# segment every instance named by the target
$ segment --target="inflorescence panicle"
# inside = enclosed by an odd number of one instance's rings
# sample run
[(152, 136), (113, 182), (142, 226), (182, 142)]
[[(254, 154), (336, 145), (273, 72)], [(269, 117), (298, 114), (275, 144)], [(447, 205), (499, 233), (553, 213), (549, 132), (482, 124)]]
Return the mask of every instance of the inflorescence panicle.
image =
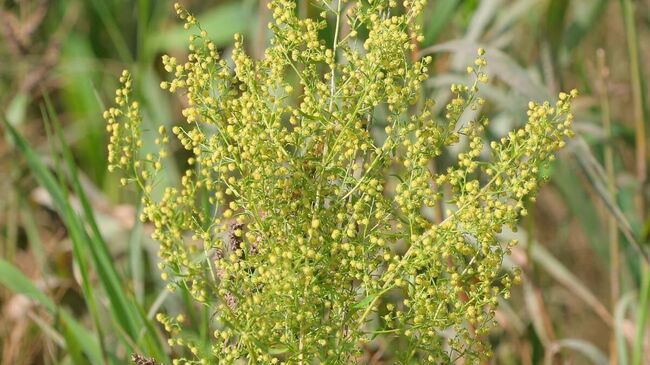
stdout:
[[(465, 122), (465, 110), (478, 110), (486, 103), (477, 92), (487, 80), (485, 51), (481, 49), (467, 71), (472, 83), (451, 86), (452, 97), (440, 117), (433, 114), (433, 101), (426, 99), (421, 86), (428, 77), (431, 57), (412, 59), (422, 32), (416, 21), (424, 6), (425, 0), (316, 1), (324, 9), (319, 18), (301, 19), (295, 14), (296, 1), (272, 0), (268, 4), (273, 20), (268, 26), (273, 35), (262, 59), (256, 60), (246, 53), (242, 35), (235, 35), (231, 59), (222, 59), (218, 48), (192, 15), (178, 5), (174, 7), (190, 33), (187, 61), (164, 55), (161, 61), (171, 80), (160, 83), (162, 89), (185, 96), (184, 121), (169, 131), (160, 126), (154, 138), (159, 152), (144, 154), (141, 109), (131, 96), (133, 79), (125, 70), (113, 106), (104, 113), (110, 138), (108, 150), (109, 170), (121, 170), (123, 184), (134, 183), (143, 193), (142, 220), (153, 224), (153, 238), (160, 243), (160, 269), (170, 291), (181, 288), (212, 312), (213, 340), (207, 349), (184, 332), (184, 316), (160, 313), (157, 318), (170, 334), (169, 345), (185, 347), (189, 356), (175, 360), (174, 364), (215, 363), (305, 364), (310, 363), (345, 364), (356, 362), (365, 344), (379, 337), (390, 343), (397, 363), (447, 363), (461, 357), (473, 364), (491, 355), (485, 335), (492, 326), (498, 296), (506, 296), (519, 275), (502, 270), (502, 260), (516, 242), (502, 242), (498, 235), (504, 227), (515, 228), (543, 179), (541, 171), (571, 135), (571, 102), (578, 92), (561, 93), (556, 104), (530, 102), (527, 122), (498, 140), (486, 141), (483, 131), (488, 123), (486, 116)], [(162, 181), (158, 173), (163, 168), (171, 135), (187, 153), (186, 169), (177, 183)], [(432, 165), (451, 144), (462, 148), (452, 166)], [(330, 47), (318, 34), (329, 22), (342, 23)], [(442, 212), (437, 222), (430, 213), (433, 209)]]

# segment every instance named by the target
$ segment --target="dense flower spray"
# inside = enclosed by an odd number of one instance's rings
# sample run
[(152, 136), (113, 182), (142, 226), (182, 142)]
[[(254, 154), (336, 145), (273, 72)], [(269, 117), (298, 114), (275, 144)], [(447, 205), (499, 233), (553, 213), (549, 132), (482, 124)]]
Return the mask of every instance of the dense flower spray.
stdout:
[[(556, 105), (530, 103), (526, 125), (493, 142), (485, 142), (483, 135), (487, 117), (465, 122), (464, 111), (480, 108), (484, 101), (477, 95), (479, 84), (487, 82), (485, 51), (479, 50), (474, 65), (466, 69), (475, 81), (470, 85), (452, 85), (452, 98), (441, 118), (432, 114), (433, 102), (422, 97), (422, 82), (426, 80), (431, 58), (412, 60), (421, 36), (416, 20), (424, 6), (424, 0), (316, 1), (323, 9), (319, 19), (301, 19), (296, 15), (295, 0), (270, 0), (272, 41), (260, 61), (245, 54), (242, 36), (236, 35), (231, 60), (224, 59), (193, 16), (176, 4), (177, 13), (191, 32), (188, 59), (184, 63), (165, 55), (162, 62), (172, 78), (160, 87), (186, 96), (188, 102), (182, 112), (186, 122), (170, 131), (191, 156), (179, 183), (160, 180), (170, 136), (163, 126), (158, 131), (159, 153), (143, 155), (140, 107), (131, 97), (132, 77), (125, 71), (116, 94), (116, 106), (104, 112), (110, 137), (109, 152), (110, 169), (123, 171), (123, 184), (134, 183), (143, 193), (143, 220), (154, 224), (153, 236), (160, 244), (160, 269), (171, 290), (181, 287), (212, 313), (213, 342), (203, 347), (183, 333), (183, 317), (160, 313), (157, 318), (171, 334), (169, 344), (189, 348), (190, 358), (177, 359), (174, 363), (345, 364), (357, 362), (365, 344), (381, 340), (389, 346), (395, 363), (448, 363), (461, 358), (471, 364), (491, 355), (484, 336), (492, 324), (498, 296), (507, 296), (516, 276), (501, 270), (502, 259), (516, 242), (501, 242), (497, 236), (503, 227), (515, 227), (519, 217), (526, 214), (525, 201), (533, 200), (541, 178), (540, 170), (571, 133), (570, 103), (577, 93), (561, 93)], [(453, 166), (438, 174), (431, 164), (448, 146), (456, 144), (462, 149)], [(330, 47), (318, 36), (329, 20), (335, 22), (336, 31)], [(445, 216), (437, 222), (425, 212), (442, 207)], [(153, 192), (156, 185), (166, 186), (159, 197)]]

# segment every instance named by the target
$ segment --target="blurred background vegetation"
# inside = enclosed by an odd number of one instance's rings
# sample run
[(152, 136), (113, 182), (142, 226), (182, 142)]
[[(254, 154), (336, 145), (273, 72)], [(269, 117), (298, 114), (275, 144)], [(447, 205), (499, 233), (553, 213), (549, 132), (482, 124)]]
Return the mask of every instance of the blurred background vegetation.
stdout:
[[(164, 52), (183, 58), (187, 38), (168, 0), (1, 0), (0, 5), (0, 183), (0, 364), (122, 364), (134, 351), (169, 365), (174, 354), (153, 317), (158, 310), (185, 312), (199, 342), (210, 343), (209, 318), (193, 308), (187, 292), (168, 293), (159, 279), (155, 243), (148, 238), (150, 228), (137, 222), (137, 193), (121, 189), (116, 177), (107, 175), (105, 125), (100, 115), (113, 96), (122, 68), (133, 71), (146, 123), (177, 123), (184, 100), (174, 98), (158, 88), (162, 77), (160, 57)], [(448, 97), (448, 85), (465, 80), (464, 68), (479, 46), (486, 47), (492, 82), (482, 90), (492, 124), (488, 132), (493, 137), (524, 122), (527, 100), (552, 100), (559, 91), (577, 88), (582, 94), (575, 106), (577, 136), (548, 172), (550, 179), (516, 234), (521, 243), (505, 263), (522, 266), (525, 280), (497, 312), (497, 326), (490, 336), (495, 354), (491, 364), (650, 364), (650, 328), (649, 324), (650, 272), (641, 252), (649, 252), (647, 123), (650, 103), (645, 84), (650, 71), (650, 0), (431, 0), (421, 20), (426, 37), (419, 52), (434, 55), (435, 63), (425, 92), (433, 96), (441, 109)], [(207, 1), (187, 0), (182, 3), (194, 13), (224, 54), (229, 54), (234, 32), (242, 32), (250, 52), (259, 57), (268, 38), (265, 0)], [(361, 363), (390, 363), (390, 348), (370, 347)], [(315, 15), (320, 11), (306, 0), (298, 0), (301, 13)], [(165, 170), (171, 179), (178, 174), (173, 165)], [(321, 33), (331, 43), (333, 28)], [(177, 153), (178, 167), (184, 157)]]

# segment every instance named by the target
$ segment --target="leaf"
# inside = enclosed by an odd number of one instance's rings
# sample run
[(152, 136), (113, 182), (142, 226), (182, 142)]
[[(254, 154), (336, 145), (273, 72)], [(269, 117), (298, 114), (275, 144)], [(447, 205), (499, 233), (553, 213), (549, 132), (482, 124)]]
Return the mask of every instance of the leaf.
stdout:
[(561, 159), (557, 164), (552, 178), (554, 186), (556, 186), (567, 205), (570, 210), (571, 214), (579, 223), (588, 238), (589, 245), (598, 256), (602, 263), (607, 262), (608, 253), (605, 233), (592, 198), (588, 194), (586, 190), (578, 182), (580, 181), (579, 170), (574, 162)]
[(46, 295), (32, 284), (33, 283), (17, 269), (7, 261), (0, 259), (0, 282), (10, 290), (15, 293), (19, 293), (39, 303), (49, 312), (55, 312), (57, 308), (56, 304)]
[(508, 233), (503, 233), (502, 236), (507, 239), (519, 239), (519, 247), (513, 247), (513, 256), (504, 258), (504, 264), (510, 262), (514, 262), (520, 265), (524, 265), (528, 256), (524, 251), (528, 251), (531, 259), (534, 261), (554, 279), (571, 291), (575, 295), (588, 305), (605, 323), (611, 326), (613, 325), (613, 320), (612, 316), (607, 309), (593, 293), (572, 273), (559, 261), (541, 245), (536, 242), (531, 243), (526, 241), (526, 237), (522, 235), (512, 232)]
[(72, 33), (66, 40), (62, 48), (60, 74), (61, 82), (68, 86), (61, 91), (61, 108), (75, 120), (69, 125), (78, 137), (75, 143), (75, 148), (81, 152), (76, 155), (78, 164), (84, 167), (84, 171), (90, 175), (94, 181), (103, 181), (107, 173), (107, 164), (105, 154), (102, 148), (96, 147), (105, 145), (106, 141), (104, 130), (104, 122), (101, 117), (103, 111), (94, 96), (94, 89), (93, 84), (98, 81), (94, 57), (90, 40)]
[(423, 42), (424, 45), (428, 45), (435, 41), (442, 30), (453, 18), (454, 12), (457, 8), (461, 0), (440, 0), (433, 3), (433, 7), (426, 18), (428, 20), (425, 26), (425, 34), (424, 32), (425, 39)]
[(73, 363), (81, 365), (86, 363), (82, 355), (81, 347), (67, 323), (63, 321), (62, 326), (63, 328), (62, 332), (67, 344), (66, 349), (71, 358)]
[(499, 10), (493, 25), (486, 33), (495, 38), (505, 32), (513, 28), (516, 22), (527, 16), (532, 12), (538, 12), (535, 8), (540, 4), (540, 0), (520, 0), (515, 2), (511, 3)]
[(641, 289), (640, 299), (636, 322), (636, 332), (632, 356), (632, 365), (641, 365), (644, 356), (643, 351), (644, 338), (647, 327), (646, 327), (648, 320), (648, 313), (650, 309), (650, 269), (647, 264), (643, 266), (643, 279)]
[[(109, 308), (122, 330), (117, 333), (126, 333), (132, 341), (122, 341), (129, 350), (132, 343), (138, 339), (139, 328), (145, 327), (140, 310), (135, 307), (122, 286), (120, 276), (115, 269), (107, 247), (100, 234), (92, 213), (90, 204), (79, 183), (69, 149), (65, 148), (66, 144), (62, 143), (65, 159), (73, 177), (72, 185), (81, 201), (86, 220), (82, 219), (74, 210), (67, 198), (67, 193), (24, 138), (10, 125), (5, 121), (5, 126), (12, 137), (18, 149), (25, 157), (30, 168), (37, 180), (48, 192), (52, 198), (56, 209), (60, 214), (67, 228), (72, 243), (75, 260), (79, 266), (82, 280), (82, 288), (87, 305), (95, 323), (100, 339), (103, 333), (96, 302), (94, 290), (90, 282), (87, 256), (92, 262), (98, 275), (99, 281), (106, 292), (110, 303)], [(164, 357), (164, 353), (161, 346), (151, 336), (147, 336), (148, 350), (153, 351), (157, 356)], [(91, 227), (92, 235), (85, 229), (87, 223)]]
[(626, 239), (648, 264), (650, 264), (650, 254), (638, 241), (630, 223), (620, 209), (614, 200), (610, 195), (606, 185), (606, 177), (605, 170), (590, 152), (585, 141), (581, 138), (577, 138), (569, 143), (580, 165), (580, 166), (589, 178), (598, 195), (602, 200), (608, 210), (616, 219), (622, 232)]
[[(243, 33), (247, 31), (252, 21), (254, 13), (254, 2), (247, 0), (231, 2), (218, 6), (198, 16), (198, 21), (203, 29), (208, 33), (208, 37), (218, 46), (223, 46), (232, 43), (234, 33)], [(153, 36), (150, 41), (154, 51), (159, 51), (163, 50), (185, 48), (187, 43), (189, 32), (183, 28), (183, 25), (177, 25), (171, 29)]]
[(626, 313), (635, 298), (634, 292), (629, 292), (622, 297), (616, 304), (614, 312), (614, 327), (616, 342), (619, 364), (628, 364), (628, 354), (627, 343), (624, 331)]
[(549, 40), (554, 56), (557, 56), (557, 52), (561, 45), (564, 32), (564, 26), (567, 9), (571, 0), (551, 0), (548, 6), (546, 20), (546, 29), (545, 33)]
[[(129, 262), (131, 278), (133, 282), (134, 292), (137, 301), (141, 306), (144, 302), (145, 288), (144, 289), (145, 281), (145, 268), (143, 264), (145, 259), (143, 255), (143, 247), (142, 243), (143, 233), (143, 225), (140, 219), (135, 219), (135, 224), (130, 235), (128, 248), (129, 252)], [(141, 212), (141, 206), (139, 206), (136, 218)]]
[[(86, 330), (83, 326), (76, 322), (68, 312), (60, 308), (46, 295), (39, 289), (35, 287), (33, 283), (11, 264), (0, 258), (0, 283), (13, 292), (24, 295), (43, 306), (50, 314), (54, 315), (59, 314), (64, 326), (64, 337), (66, 340), (66, 346), (74, 347), (78, 345), (93, 363), (98, 364), (103, 364), (100, 347), (95, 340), (95, 336)], [(67, 342), (74, 341), (75, 343)]]
[(95, 13), (99, 18), (110, 38), (121, 60), (126, 62), (130, 62), (133, 60), (133, 56), (130, 50), (123, 31), (117, 21), (116, 16), (110, 9), (110, 2), (105, 0), (87, 0), (89, 1)]
[(541, 266), (556, 280), (566, 287), (575, 295), (582, 299), (593, 311), (599, 315), (604, 322), (611, 325), (613, 321), (612, 317), (608, 310), (588, 288), (572, 273), (545, 249), (540, 244), (534, 244), (531, 250), (532, 258)]
[(544, 346), (548, 345), (550, 339), (545, 327), (543, 318), (544, 318), (543, 310), (540, 306), (540, 301), (537, 295), (536, 289), (527, 280), (523, 282), (525, 306), (530, 316), (533, 328)]
[[(174, 116), (169, 105), (169, 100), (159, 86), (161, 81), (152, 69), (146, 69), (139, 73), (140, 82), (138, 88), (147, 107), (143, 109), (143, 121), (146, 125), (145, 129), (157, 130), (161, 123), (170, 131), (173, 126)], [(180, 173), (176, 164), (171, 163), (165, 165), (160, 177), (166, 181), (176, 181), (180, 179)], [(158, 147), (150, 143), (145, 143), (142, 149), (142, 154), (157, 152)], [(163, 187), (155, 187), (153, 192), (162, 194), (162, 191), (157, 191)]]
[[(488, 63), (489, 73), (500, 79), (512, 88), (524, 95), (527, 99), (539, 102), (550, 100), (551, 96), (546, 87), (529, 76), (527, 71), (520, 66), (509, 56), (497, 48), (486, 46), (486, 58)], [(478, 49), (483, 46), (478, 43), (466, 40), (455, 40), (435, 45), (421, 50), (419, 55), (422, 56), (435, 53), (446, 52), (456, 53), (463, 52), (467, 54), (475, 54)]]
[(594, 345), (586, 341), (579, 339), (563, 339), (556, 342), (555, 344), (562, 348), (567, 348), (581, 353), (585, 356), (590, 359), (593, 364), (602, 365), (606, 365), (610, 363), (606, 355), (599, 349)]
[(287, 347), (273, 347), (269, 349), (269, 354), (274, 355), (279, 355), (285, 353), (289, 351), (289, 348)]
[[(82, 205), (85, 221), (91, 228), (90, 234), (82, 227), (78, 229), (79, 241), (73, 240), (73, 244), (80, 245), (80, 253), (85, 242), (90, 252), (92, 261), (102, 285), (111, 303), (111, 310), (116, 317), (120, 326), (129, 337), (139, 344), (141, 329), (146, 329), (144, 338), (147, 351), (151, 352), (158, 358), (165, 358), (164, 352), (151, 325), (144, 318), (144, 310), (136, 304), (131, 295), (122, 285), (121, 275), (117, 271), (115, 267), (107, 245), (102, 236), (94, 216), (91, 204), (80, 183), (72, 154), (65, 141), (57, 119), (55, 122), (56, 135), (59, 139), (65, 163), (70, 172), (72, 186)], [(49, 101), (46, 97), (46, 103), (51, 117), (57, 118)], [(82, 259), (80, 255), (77, 259)]]
[(464, 38), (467, 40), (475, 41), (479, 39), (489, 24), (497, 13), (503, 0), (482, 0), (473, 15)]
[(567, 49), (571, 50), (577, 47), (587, 35), (591, 34), (594, 26), (599, 25), (598, 21), (600, 20), (606, 9), (609, 2), (606, 0), (593, 0), (587, 1), (573, 2), (573, 5), (580, 8), (573, 11), (572, 21), (567, 28), (565, 38), (565, 44)]
[(362, 300), (354, 305), (353, 308), (359, 309), (363, 309), (367, 308), (368, 305), (373, 302), (378, 295), (374, 294), (376, 295), (369, 295), (367, 296)]
[(6, 115), (6, 119), (11, 125), (16, 126), (22, 123), (25, 117), (26, 112), (30, 99), (28, 95), (24, 93), (17, 93), (14, 97), (10, 102), (7, 108)]

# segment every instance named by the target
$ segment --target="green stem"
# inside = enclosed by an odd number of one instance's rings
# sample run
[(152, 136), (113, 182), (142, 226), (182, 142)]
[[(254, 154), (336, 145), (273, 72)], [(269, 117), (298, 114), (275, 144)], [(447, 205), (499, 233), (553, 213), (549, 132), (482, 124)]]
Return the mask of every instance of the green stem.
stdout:
[(645, 216), (645, 202), (642, 192), (646, 181), (647, 167), (646, 157), (647, 155), (647, 147), (643, 103), (643, 92), (641, 82), (642, 77), (639, 62), (639, 53), (637, 35), (634, 16), (634, 7), (631, 0), (621, 0), (621, 8), (623, 17), (628, 48), (630, 74), (632, 91), (636, 146), (636, 169), (638, 184), (638, 194), (637, 198), (638, 216), (641, 221)]
[(643, 281), (641, 295), (639, 299), (639, 306), (636, 323), (636, 334), (634, 344), (632, 361), (632, 365), (641, 365), (643, 358), (644, 337), (648, 320), (648, 313), (650, 310), (650, 267), (647, 265), (643, 265)]
[[(341, 12), (341, 0), (338, 0), (336, 15), (336, 19), (335, 32), (333, 42), (333, 56), (336, 60), (336, 54), (338, 46), (338, 40), (340, 24)], [(335, 70), (336, 66), (334, 64), (331, 71), (330, 98), (329, 108), (328, 109), (330, 113), (332, 112), (335, 90)]]
[[(615, 174), (613, 160), (612, 137), (609, 97), (607, 87), (606, 79), (609, 73), (606, 63), (606, 57), (604, 49), (597, 49), (597, 56), (599, 80), (598, 78), (602, 122), (606, 137), (604, 145), (605, 149), (605, 166), (607, 177), (607, 190), (613, 202), (616, 202), (616, 197)], [(620, 293), (620, 255), (617, 218), (610, 214), (607, 219), (607, 225), (609, 240), (610, 270), (610, 297), (612, 312), (616, 307)], [(610, 361), (614, 364), (618, 356), (618, 350), (614, 333), (611, 339), (611, 352)]]

